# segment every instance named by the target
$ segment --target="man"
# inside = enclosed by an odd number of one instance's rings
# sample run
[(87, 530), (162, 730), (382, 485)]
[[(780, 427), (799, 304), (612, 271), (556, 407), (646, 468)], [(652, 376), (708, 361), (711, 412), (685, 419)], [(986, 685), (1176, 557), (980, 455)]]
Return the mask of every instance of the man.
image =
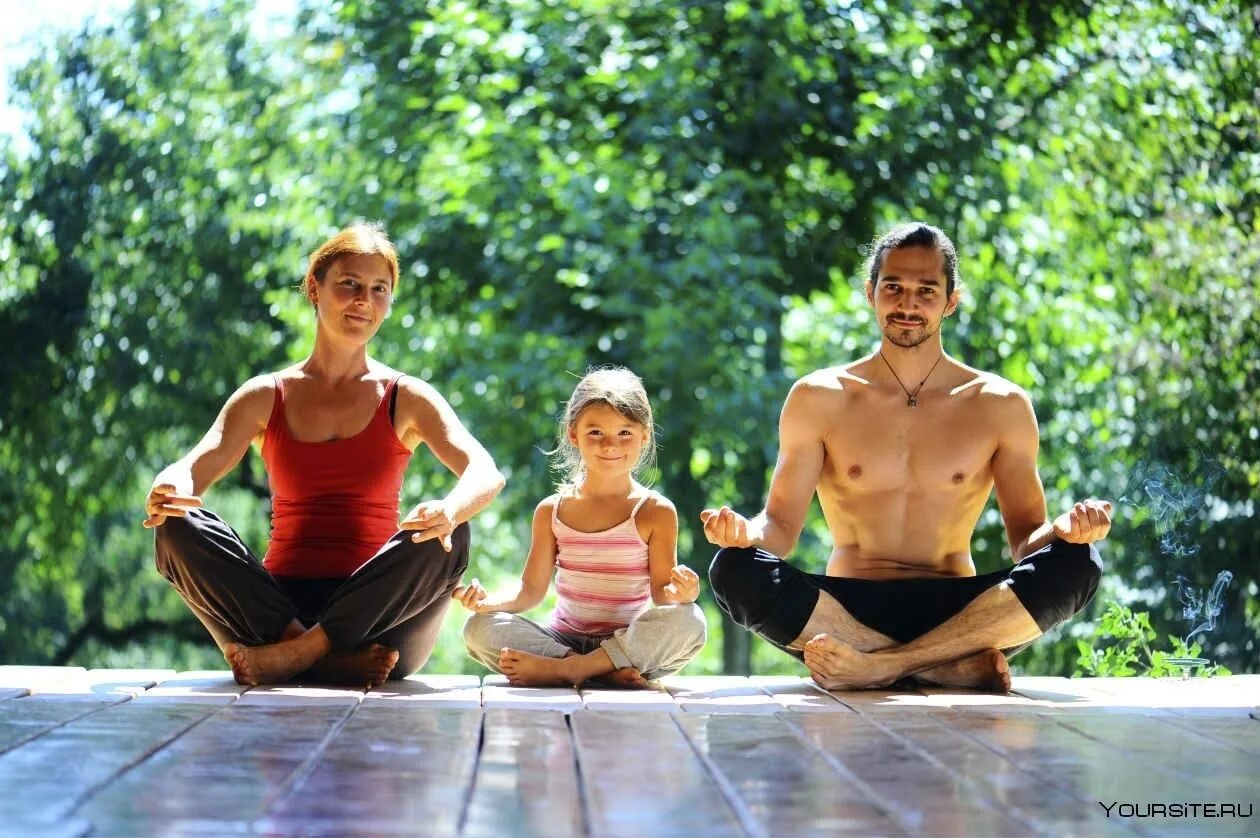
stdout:
[[(878, 352), (845, 365), (816, 371), (794, 383), (780, 416), (780, 453), (764, 510), (750, 520), (725, 506), (701, 512), (707, 539), (720, 547), (709, 573), (718, 604), (738, 623), (802, 659), (819, 685), (833, 689), (881, 687), (913, 675), (919, 683), (1008, 691), (1011, 685), (1007, 657), (1086, 606), (1101, 577), (1101, 561), (1094, 545), (1110, 530), (1110, 502), (1085, 499), (1051, 521), (1036, 464), (1039, 431), (1027, 393), (999, 376), (969, 367), (945, 355), (939, 329), (960, 302), (954, 246), (941, 230), (913, 222), (893, 229), (874, 244), (865, 289), (883, 334)], [(969, 547), (975, 526), (994, 487), (1015, 566), (977, 577)], [(795, 545), (815, 491), (834, 543), (825, 574), (806, 574), (781, 560)]]

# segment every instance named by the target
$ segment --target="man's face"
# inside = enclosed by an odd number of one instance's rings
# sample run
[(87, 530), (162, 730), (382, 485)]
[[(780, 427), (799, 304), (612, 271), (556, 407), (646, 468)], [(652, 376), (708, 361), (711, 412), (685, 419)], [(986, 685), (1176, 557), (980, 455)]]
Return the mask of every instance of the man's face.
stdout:
[(939, 332), (942, 320), (954, 311), (959, 301), (957, 291), (947, 298), (943, 256), (937, 249), (925, 247), (906, 247), (888, 251), (884, 256), (875, 285), (867, 287), (867, 296), (875, 311), (882, 332), (892, 344), (907, 348), (917, 346)]

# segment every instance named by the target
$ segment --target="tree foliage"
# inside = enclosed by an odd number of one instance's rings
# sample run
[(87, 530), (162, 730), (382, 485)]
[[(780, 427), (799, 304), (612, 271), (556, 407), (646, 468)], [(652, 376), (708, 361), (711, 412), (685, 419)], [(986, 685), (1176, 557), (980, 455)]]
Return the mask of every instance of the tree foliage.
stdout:
[[(856, 289), (864, 243), (893, 219), (924, 216), (956, 234), (970, 298), (945, 342), (963, 361), (1000, 372), (1031, 391), (1043, 425), (1043, 471), (1053, 507), (1088, 493), (1122, 499), (1105, 597), (1143, 602), (1162, 633), (1175, 633), (1181, 616), (1167, 586), (1175, 573), (1203, 586), (1222, 565), (1237, 570), (1223, 631), (1204, 645), (1235, 670), (1254, 666), (1257, 587), (1260, 541), (1251, 502), (1260, 479), (1256, 434), (1257, 87), (1254, 23), (1228, 3), (1188, 4), (910, 4), (775, 0), (717, 3), (347, 2), (304, 9), (290, 33), (261, 40), (249, 27), (248, 3), (138, 2), (119, 23), (72, 34), (18, 75), (20, 97), (31, 112), (31, 152), (6, 149), (0, 186), (0, 334), (27, 350), (4, 358), (0, 503), (12, 525), (0, 540), (0, 571), (13, 595), (0, 608), (0, 656), (19, 661), (142, 659), (133, 641), (189, 662), (185, 640), (200, 631), (152, 571), (136, 508), (151, 474), (194, 441), (228, 392), (250, 374), (301, 356), (310, 339), (310, 314), (291, 289), (318, 238), (354, 217), (383, 219), (399, 244), (405, 267), (393, 316), (375, 345), (381, 359), (435, 382), (510, 474), (508, 491), (479, 525), (473, 567), (507, 578), (520, 568), (530, 508), (552, 485), (545, 461), (560, 404), (588, 364), (626, 363), (648, 382), (660, 423), (659, 484), (683, 515), (682, 559), (700, 569), (708, 562), (695, 513), (706, 504), (759, 508), (775, 453), (775, 416), (793, 376), (862, 354), (878, 337)], [(265, 538), (265, 478), (253, 459), (211, 498), (260, 549)], [(1068, 671), (1076, 647), (1065, 637), (1016, 659), (1032, 671)], [(1001, 562), (1000, 521), (988, 514), (974, 544), (979, 562)], [(702, 666), (746, 667), (743, 632), (723, 632), (724, 654), (708, 653)], [(796, 560), (819, 570), (826, 536), (814, 519)], [(418, 463), (406, 496), (444, 486), (440, 468)], [(1179, 555), (1154, 554), (1169, 531), (1185, 542)], [(789, 665), (759, 646), (755, 667)], [(458, 647), (434, 665), (462, 666)]]

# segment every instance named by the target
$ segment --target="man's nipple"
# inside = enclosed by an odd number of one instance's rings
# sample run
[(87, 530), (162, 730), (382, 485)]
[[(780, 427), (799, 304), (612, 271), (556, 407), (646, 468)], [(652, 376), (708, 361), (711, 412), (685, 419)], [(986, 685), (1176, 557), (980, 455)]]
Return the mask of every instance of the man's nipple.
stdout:
[(952, 482), (957, 485), (964, 482), (965, 476), (962, 472), (955, 472), (952, 477)]
[(860, 465), (855, 464), (850, 466), (847, 472), (848, 476), (853, 479), (857, 479), (861, 477), (862, 473), (862, 469)]

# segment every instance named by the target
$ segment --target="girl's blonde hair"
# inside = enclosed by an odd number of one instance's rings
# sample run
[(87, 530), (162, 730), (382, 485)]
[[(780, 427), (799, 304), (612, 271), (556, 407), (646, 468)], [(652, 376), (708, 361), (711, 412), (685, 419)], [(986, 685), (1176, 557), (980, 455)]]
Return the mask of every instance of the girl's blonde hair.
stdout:
[(655, 461), (655, 431), (651, 405), (641, 379), (627, 368), (615, 366), (590, 369), (578, 383), (568, 401), (559, 422), (558, 445), (551, 453), (554, 468), (562, 476), (561, 488), (574, 486), (581, 480), (584, 470), (579, 451), (568, 436), (584, 410), (594, 404), (604, 404), (616, 411), (628, 420), (642, 426), (647, 432), (646, 442), (634, 469), (636, 475), (645, 467), (651, 467)]

